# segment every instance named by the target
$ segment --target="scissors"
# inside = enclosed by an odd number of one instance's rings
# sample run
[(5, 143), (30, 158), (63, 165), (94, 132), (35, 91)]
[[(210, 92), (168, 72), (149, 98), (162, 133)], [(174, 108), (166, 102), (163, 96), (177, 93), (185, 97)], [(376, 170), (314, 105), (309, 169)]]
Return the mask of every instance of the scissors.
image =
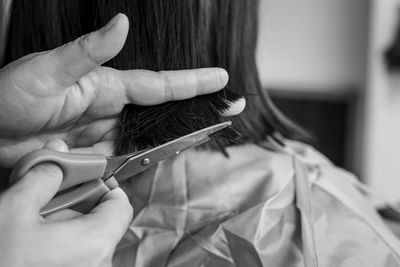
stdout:
[(113, 156), (109, 157), (99, 154), (80, 154), (66, 153), (45, 149), (36, 150), (29, 153), (19, 160), (13, 170), (10, 179), (11, 183), (16, 181), (36, 165), (45, 162), (50, 162), (58, 164), (63, 171), (63, 179), (57, 195), (40, 211), (41, 216), (45, 216), (60, 210), (71, 207), (82, 212), (89, 212), (101, 199), (107, 192), (119, 186), (123, 181), (127, 180), (160, 162), (187, 149), (195, 147), (212, 139), (214, 134), (231, 125), (230, 120), (192, 133), (156, 147), (120, 156)]

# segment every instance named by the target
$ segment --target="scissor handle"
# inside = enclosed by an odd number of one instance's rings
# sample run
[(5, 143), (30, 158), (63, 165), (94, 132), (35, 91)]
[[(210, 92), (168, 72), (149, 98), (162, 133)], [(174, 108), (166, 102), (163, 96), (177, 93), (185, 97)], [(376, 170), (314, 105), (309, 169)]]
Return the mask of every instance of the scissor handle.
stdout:
[(107, 160), (104, 155), (90, 154), (82, 154), (66, 153), (45, 149), (41, 149), (30, 152), (18, 161), (11, 174), (10, 179), (10, 183), (12, 183), (19, 179), (37, 164), (48, 162), (54, 163), (60, 166), (63, 172), (63, 180), (61, 185), (59, 191), (66, 189), (79, 184), (88, 182), (102, 177), (107, 165)]
[(96, 206), (103, 196), (111, 190), (101, 179), (96, 179), (80, 186), (76, 188), (71, 191), (60, 195), (54, 198), (45, 206), (40, 210), (40, 215), (45, 216), (53, 213), (70, 207), (75, 210), (84, 213), (88, 213), (92, 208)]

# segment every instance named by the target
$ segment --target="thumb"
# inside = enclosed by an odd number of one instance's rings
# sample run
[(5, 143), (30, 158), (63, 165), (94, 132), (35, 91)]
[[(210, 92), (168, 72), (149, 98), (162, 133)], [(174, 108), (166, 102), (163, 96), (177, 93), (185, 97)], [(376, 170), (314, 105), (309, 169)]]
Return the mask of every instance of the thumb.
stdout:
[(39, 212), (41, 208), (51, 200), (57, 192), (62, 180), (63, 175), (61, 169), (58, 165), (51, 163), (43, 163), (35, 166), (31, 169), (19, 180), (10, 188), (8, 193), (16, 195), (20, 198), (19, 202), (24, 208), (33, 209), (34, 212)]
[[(16, 183), (12, 186), (9, 193), (20, 195), (20, 199), (19, 203), (23, 204), (25, 207), (32, 208), (34, 212), (39, 212), (41, 208), (51, 200), (57, 192), (62, 180), (63, 175), (61, 169), (58, 165), (50, 163), (43, 163), (33, 167)], [(68, 152), (68, 146), (62, 141), (57, 139), (47, 142), (44, 146), (44, 148), (64, 152)]]
[[(98, 233), (100, 229), (100, 231), (103, 235), (107, 235), (110, 239), (109, 241), (116, 244), (122, 238), (132, 219), (133, 215), (133, 210), (131, 205), (127, 196), (122, 189), (118, 187), (107, 193), (103, 198), (101, 203), (97, 206), (88, 214), (79, 218), (75, 221), (85, 222), (92, 226), (91, 230)], [(94, 225), (97, 227), (93, 227)]]
[(52, 80), (52, 82), (63, 88), (71, 85), (80, 79), (80, 78), (93, 70), (103, 63), (116, 56), (122, 48), (126, 39), (129, 27), (129, 23), (127, 17), (123, 14), (118, 14), (102, 28), (89, 34), (83, 36), (73, 41), (39, 56), (39, 61), (41, 57), (45, 63), (39, 74)]

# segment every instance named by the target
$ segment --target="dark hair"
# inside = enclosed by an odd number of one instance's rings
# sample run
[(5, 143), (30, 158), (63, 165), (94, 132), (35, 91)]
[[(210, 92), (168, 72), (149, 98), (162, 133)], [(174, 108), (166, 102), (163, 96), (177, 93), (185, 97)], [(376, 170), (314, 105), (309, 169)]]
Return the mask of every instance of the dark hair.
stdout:
[(234, 139), (228, 130), (224, 139), (207, 145), (223, 147), (239, 142), (258, 142), (277, 132), (288, 138), (298, 139), (304, 137), (304, 132), (287, 119), (277, 110), (260, 84), (255, 59), (255, 52), (257, 37), (258, 0), (76, 0), (14, 0), (5, 59), (9, 62), (29, 53), (51, 49), (101, 27), (118, 12), (125, 13), (130, 21), (130, 30), (125, 46), (119, 55), (105, 64), (116, 69), (172, 70), (205, 67), (221, 67), (227, 69), (231, 79), (225, 89), (217, 93), (198, 97), (188, 100), (171, 102), (151, 107), (147, 107), (129, 104), (125, 107), (121, 115), (121, 128), (116, 144), (116, 154), (123, 153), (159, 144), (194, 131), (224, 121), (218, 112), (227, 108), (229, 103), (235, 101), (241, 96), (245, 96), (247, 103), (246, 110), (239, 116), (232, 118), (233, 128), (243, 136), (239, 141)]

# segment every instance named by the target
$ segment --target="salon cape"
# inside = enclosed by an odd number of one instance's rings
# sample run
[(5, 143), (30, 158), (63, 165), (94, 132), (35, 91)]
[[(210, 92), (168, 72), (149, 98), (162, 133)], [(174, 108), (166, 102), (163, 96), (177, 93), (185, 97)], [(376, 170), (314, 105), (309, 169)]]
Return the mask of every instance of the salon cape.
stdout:
[(259, 146), (250, 144), (228, 148), (229, 158), (224, 157), (221, 153), (191, 150), (163, 162), (151, 170), (130, 181), (124, 188), (132, 198), (136, 214), (114, 257), (114, 266), (156, 267), (160, 266), (177, 267), (209, 267), (310, 266), (335, 267), (400, 266), (400, 242), (385, 225), (375, 211), (371, 202), (360, 188), (357, 180), (349, 173), (332, 165), (328, 160), (310, 147), (289, 141), (285, 148), (267, 144)]

